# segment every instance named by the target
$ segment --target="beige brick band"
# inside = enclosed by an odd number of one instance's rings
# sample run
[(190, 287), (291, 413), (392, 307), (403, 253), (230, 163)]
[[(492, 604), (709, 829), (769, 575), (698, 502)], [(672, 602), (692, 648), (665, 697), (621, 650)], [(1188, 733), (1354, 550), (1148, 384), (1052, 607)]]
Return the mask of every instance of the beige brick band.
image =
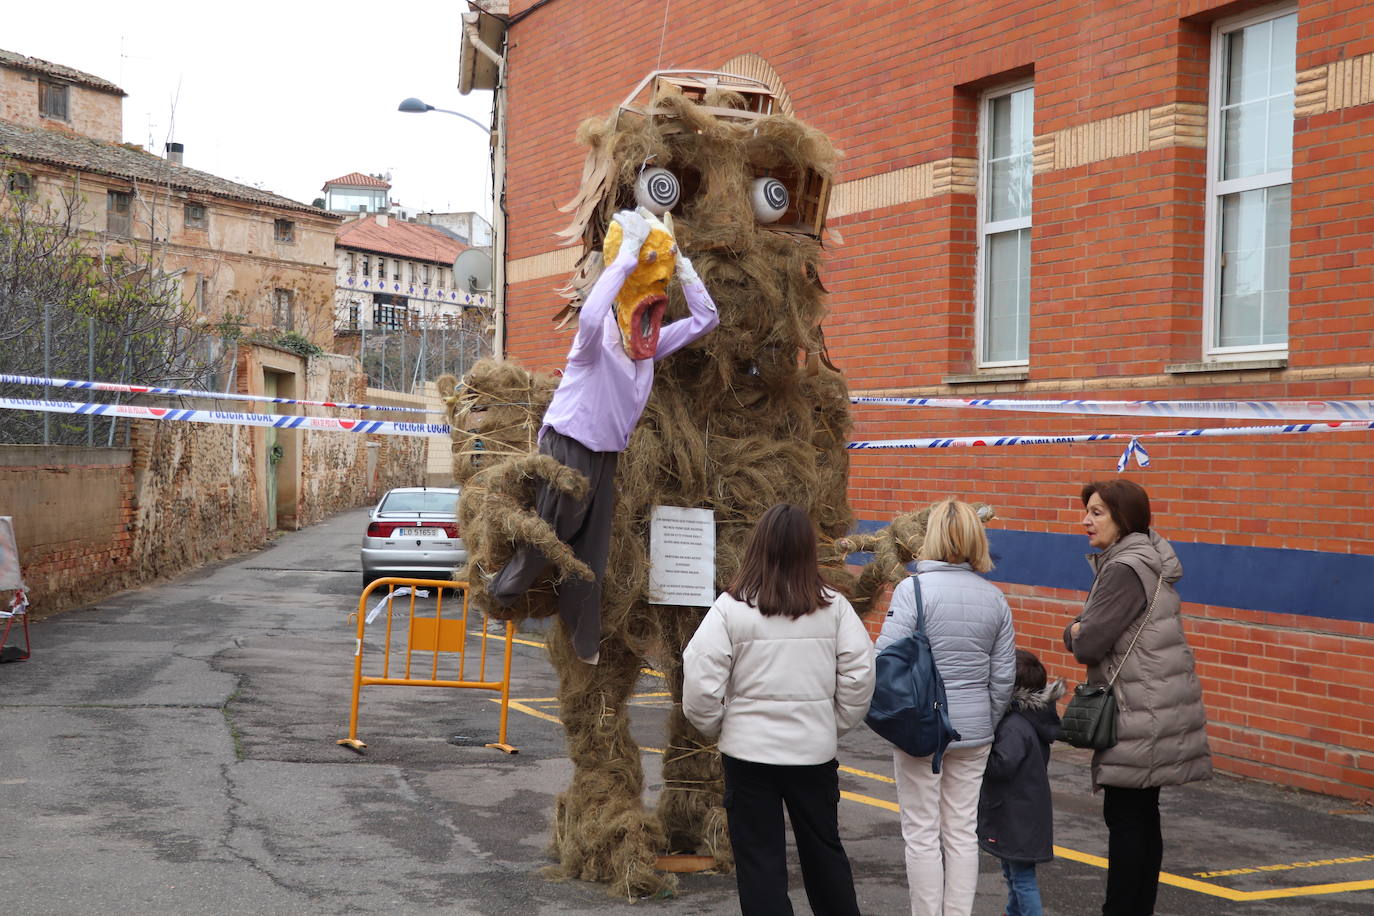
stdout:
[(947, 158), (838, 184), (832, 190), (827, 216), (831, 219), (848, 215), (912, 202), (943, 194), (958, 193), (974, 194), (976, 186), (977, 161), (965, 158)]
[(1295, 117), (1305, 117), (1374, 102), (1374, 52), (1359, 57), (1335, 61), (1323, 66), (1303, 71), (1297, 74), (1295, 93)]
[[(1125, 155), (1176, 146), (1203, 148), (1206, 142), (1206, 105), (1193, 103), (1173, 103), (1079, 125), (1034, 138), (1033, 167), (1036, 174), (1073, 167)], [(973, 158), (951, 157), (836, 184), (832, 188), (827, 216), (828, 220), (950, 194), (976, 194), (978, 162)], [(512, 261), (507, 269), (510, 284), (573, 272), (580, 254), (579, 247), (552, 251)], [(743, 57), (729, 62), (725, 69), (773, 82), (777, 78), (760, 58), (754, 71), (746, 72), (748, 62)]]
[(1034, 170), (1036, 174), (1076, 167), (1116, 157), (1176, 146), (1205, 148), (1207, 106), (1197, 103), (1172, 103), (1079, 125), (1036, 137), (1034, 143)]
[(580, 245), (547, 252), (510, 261), (507, 266), (507, 280), (510, 285), (562, 274), (570, 274), (575, 268), (582, 254)]

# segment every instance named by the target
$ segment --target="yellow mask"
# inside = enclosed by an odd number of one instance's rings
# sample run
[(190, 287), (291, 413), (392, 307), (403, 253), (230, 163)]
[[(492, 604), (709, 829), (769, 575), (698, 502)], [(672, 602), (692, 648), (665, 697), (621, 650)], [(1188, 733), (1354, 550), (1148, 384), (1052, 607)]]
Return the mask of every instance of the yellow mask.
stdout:
[[(615, 301), (616, 316), (624, 349), (632, 360), (652, 359), (656, 351), (659, 333), (667, 303), (666, 286), (675, 269), (674, 239), (664, 226), (655, 220), (651, 225), (650, 234), (640, 250), (638, 264), (625, 281)], [(622, 228), (613, 220), (608, 227), (603, 246), (604, 263), (609, 265), (619, 252), (622, 241)]]

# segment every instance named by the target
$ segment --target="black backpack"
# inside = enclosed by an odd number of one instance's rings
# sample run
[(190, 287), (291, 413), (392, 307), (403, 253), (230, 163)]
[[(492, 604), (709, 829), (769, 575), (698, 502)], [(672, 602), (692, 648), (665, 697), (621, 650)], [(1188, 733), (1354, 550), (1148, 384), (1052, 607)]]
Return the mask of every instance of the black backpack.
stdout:
[(917, 625), (914, 633), (887, 646), (876, 656), (876, 687), (865, 721), (874, 731), (911, 756), (921, 757), (932, 756), (932, 771), (939, 774), (943, 753), (950, 742), (960, 740), (949, 718), (945, 686), (936, 666), (925, 629), (924, 612), (919, 579), (912, 575), (917, 612)]

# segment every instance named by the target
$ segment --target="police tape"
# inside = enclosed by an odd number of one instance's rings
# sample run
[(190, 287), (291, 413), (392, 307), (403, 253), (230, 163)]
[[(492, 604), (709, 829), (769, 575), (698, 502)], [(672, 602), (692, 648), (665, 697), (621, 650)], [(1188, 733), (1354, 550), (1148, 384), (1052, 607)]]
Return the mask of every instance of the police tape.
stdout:
[[(1196, 418), (1285, 420), (1374, 420), (1374, 400), (1335, 401), (1297, 400), (1258, 401), (1210, 400), (1090, 400), (968, 399), (933, 397), (899, 397), (853, 396), (849, 401), (855, 405), (923, 407), (1113, 416), (1150, 416)], [(184, 397), (325, 407), (340, 409), (377, 410), (432, 415), (444, 412), (436, 409), (297, 399), (260, 395), (36, 376), (0, 374), (0, 383), (175, 397)]]
[(851, 450), (920, 449), (963, 447), (988, 447), (1057, 444), (1070, 444), (1122, 440), (1193, 438), (1202, 437), (1259, 436), (1374, 429), (1374, 421), (1342, 421), (1329, 423), (1306, 423), (1241, 427), (1226, 427), (1182, 429), (1142, 433), (1100, 433), (1080, 435), (974, 436), (849, 442), (846, 447)]
[(326, 407), (342, 409), (379, 410), (408, 413), (437, 414), (444, 411), (419, 408), (308, 400), (257, 395), (155, 386), (144, 386), (120, 383), (20, 375), (0, 374), (0, 383), (72, 389), (91, 390), (151, 395), (189, 397)]
[(1293, 400), (1261, 401), (1207, 400), (1203, 401), (1171, 400), (1061, 400), (967, 399), (932, 397), (899, 398), (895, 397), (857, 396), (849, 398), (852, 404), (863, 405), (951, 408), (1119, 416), (1151, 416), (1193, 418), (1284, 420), (1374, 420), (1374, 400), (1341, 401), (1301, 401)]
[(11, 398), (0, 398), (0, 409), (33, 411), (90, 416), (108, 416), (165, 421), (179, 421), (226, 425), (396, 435), (427, 436), (448, 436), (452, 428), (447, 424), (345, 419), (288, 415), (246, 413), (150, 407), (135, 405), (100, 404)]
[[(448, 436), (452, 431), (448, 424), (343, 419), (289, 415), (230, 412), (10, 398), (0, 398), (0, 409), (47, 412), (91, 416), (113, 416), (140, 419), (373, 434), (427, 436)], [(1128, 447), (1126, 457), (1135, 450), (1137, 459), (1148, 459), (1138, 447), (1138, 440), (1277, 435), (1374, 429), (1374, 421), (1342, 421), (1331, 423), (1303, 423), (1278, 425), (1184, 429), (1142, 433), (1099, 433), (1075, 435), (995, 435), (886, 440), (855, 441), (847, 444), (848, 450), (930, 449), (960, 447), (990, 447), (1068, 444), (1129, 440), (1136, 443), (1136, 448)]]

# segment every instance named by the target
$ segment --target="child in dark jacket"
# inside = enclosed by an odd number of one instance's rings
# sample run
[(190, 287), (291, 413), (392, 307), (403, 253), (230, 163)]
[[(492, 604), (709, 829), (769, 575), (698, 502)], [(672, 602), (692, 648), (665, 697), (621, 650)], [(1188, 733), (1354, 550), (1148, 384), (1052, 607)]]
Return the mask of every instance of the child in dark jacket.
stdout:
[(1030, 651), (1016, 649), (1016, 684), (1009, 710), (996, 727), (994, 741), (986, 767), (979, 800), (977, 833), (980, 847), (1000, 859), (1008, 887), (1007, 916), (1042, 916), (1043, 910), (1035, 871), (1036, 863), (1052, 860), (1053, 832), (1051, 791), (1047, 772), (1051, 743), (1058, 737), (1060, 722), (1055, 701), (1066, 692), (1062, 679), (1047, 685), (1047, 674), (1040, 660)]

